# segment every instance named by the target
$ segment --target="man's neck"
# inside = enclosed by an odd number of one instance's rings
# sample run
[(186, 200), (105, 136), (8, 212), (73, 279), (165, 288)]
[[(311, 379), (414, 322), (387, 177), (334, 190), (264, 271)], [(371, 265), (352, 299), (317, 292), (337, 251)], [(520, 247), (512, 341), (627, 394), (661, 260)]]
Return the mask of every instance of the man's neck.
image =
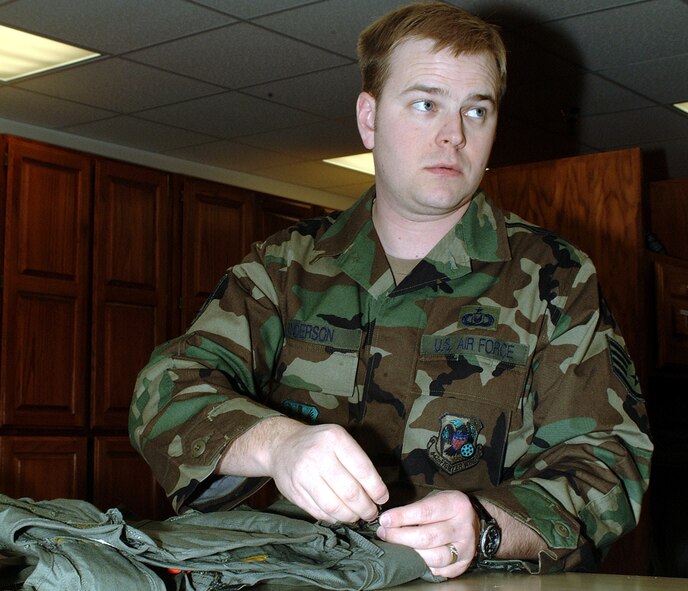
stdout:
[(423, 259), (434, 247), (459, 221), (467, 209), (468, 204), (455, 212), (444, 216), (427, 217), (426, 219), (414, 220), (409, 219), (401, 214), (378, 197), (373, 204), (372, 217), (376, 231), (386, 254), (401, 259)]

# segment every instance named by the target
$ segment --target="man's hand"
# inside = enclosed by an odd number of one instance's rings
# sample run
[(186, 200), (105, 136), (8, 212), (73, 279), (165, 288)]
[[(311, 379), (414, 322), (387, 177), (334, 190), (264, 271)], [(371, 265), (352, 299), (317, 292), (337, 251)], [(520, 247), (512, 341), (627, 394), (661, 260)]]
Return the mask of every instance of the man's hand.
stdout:
[(389, 498), (388, 490), (369, 458), (344, 428), (334, 425), (309, 426), (284, 417), (275, 417), (261, 422), (235, 441), (226, 453), (219, 466), (220, 473), (242, 476), (271, 476), (279, 491), (289, 500), (320, 521), (353, 523), (359, 520), (373, 520), (378, 514), (378, 506), (384, 504)]
[[(420, 554), (434, 575), (450, 578), (463, 574), (470, 566), (476, 552), (479, 529), (479, 520), (468, 497), (464, 493), (457, 491), (442, 491), (403, 507), (394, 508), (386, 511), (379, 518), (380, 526), (376, 534), (383, 540), (412, 547)], [(455, 553), (451, 550), (450, 544), (455, 549)]]

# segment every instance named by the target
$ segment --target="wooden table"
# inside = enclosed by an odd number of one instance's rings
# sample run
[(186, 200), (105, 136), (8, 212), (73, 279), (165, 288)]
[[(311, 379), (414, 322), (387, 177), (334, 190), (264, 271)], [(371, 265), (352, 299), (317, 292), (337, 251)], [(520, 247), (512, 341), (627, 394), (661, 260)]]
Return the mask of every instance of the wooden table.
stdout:
[(688, 579), (587, 573), (561, 573), (541, 576), (522, 574), (483, 573), (471, 573), (443, 583), (426, 583), (418, 581), (395, 587), (394, 591), (544, 591), (654, 591), (675, 590), (688, 591)]
[[(547, 575), (541, 575), (490, 573), (470, 573), (461, 577), (441, 583), (432, 583), (416, 581), (389, 588), (390, 591), (688, 591), (688, 578), (674, 578), (586, 573), (562, 573)], [(295, 587), (286, 587), (274, 585), (267, 585), (256, 588), (272, 591), (294, 591)], [(317, 587), (299, 586), (298, 591), (316, 591)]]

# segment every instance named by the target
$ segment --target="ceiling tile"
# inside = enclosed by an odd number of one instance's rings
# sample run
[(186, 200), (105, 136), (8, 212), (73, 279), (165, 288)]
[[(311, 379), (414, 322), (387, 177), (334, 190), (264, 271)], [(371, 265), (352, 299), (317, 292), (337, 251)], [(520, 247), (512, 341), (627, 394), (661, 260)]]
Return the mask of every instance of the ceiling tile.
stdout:
[(458, 0), (451, 3), (475, 12), (488, 20), (506, 28), (526, 26), (533, 23), (540, 23), (603, 10), (645, 1), (646, 0), (577, 0), (573, 1), (531, 0), (512, 0), (508, 2), (501, 0), (481, 0), (474, 2), (475, 6), (466, 6), (465, 2)]
[(656, 106), (653, 102), (595, 74), (580, 72), (577, 76), (561, 78), (544, 78), (536, 82), (511, 88), (507, 93), (499, 116), (507, 122), (512, 118), (555, 133), (569, 133), (571, 126), (581, 116), (598, 114)]
[(240, 23), (129, 54), (128, 58), (234, 89), (344, 64), (348, 60), (308, 45), (249, 24)]
[(355, 111), (355, 103), (361, 86), (359, 69), (357, 63), (328, 70), (246, 88), (242, 91), (277, 103), (306, 111), (323, 117), (336, 118), (351, 114)]
[(653, 0), (561, 20), (541, 27), (534, 27), (532, 33), (538, 41), (552, 51), (590, 70), (598, 71), (630, 63), (665, 57), (678, 53), (688, 53), (688, 4), (680, 0)]
[(200, 145), (168, 150), (167, 155), (203, 163), (207, 165), (247, 172), (253, 171), (262, 168), (287, 165), (296, 162), (294, 158), (287, 155), (242, 144), (225, 141), (219, 141)]
[(688, 100), (688, 52), (686, 54), (635, 63), (623, 67), (602, 71), (604, 76), (638, 92), (660, 103), (669, 104)]
[(302, 5), (311, 3), (313, 0), (233, 0), (229, 2), (226, 0), (194, 0), (199, 4), (210, 7), (219, 11), (244, 19), (248, 19), (276, 12), (279, 12)]
[(522, 34), (518, 30), (504, 33), (504, 41), (507, 49), (508, 89), (524, 84), (535, 82), (547, 77), (557, 78), (578, 77), (583, 70), (574, 64), (552, 53), (543, 51), (542, 47), (531, 36)]
[(579, 81), (580, 85), (577, 93), (579, 98), (577, 104), (580, 109), (581, 116), (627, 110), (653, 106), (652, 102), (640, 95), (594, 74), (589, 73), (580, 77)]
[(67, 128), (65, 130), (78, 135), (153, 152), (165, 152), (175, 148), (208, 142), (214, 139), (210, 137), (127, 116), (118, 116), (110, 119), (89, 123), (77, 125)]
[(327, 0), (254, 20), (257, 24), (288, 35), (348, 57), (355, 61), (358, 33), (374, 19), (392, 9), (409, 3), (404, 0), (379, 0), (362, 2), (354, 0)]
[(179, 121), (183, 121), (186, 128), (220, 138), (226, 139), (263, 132), (268, 130), (286, 128), (316, 121), (317, 116), (283, 106), (275, 105), (261, 99), (236, 92), (226, 92), (221, 94), (206, 97), (138, 113), (140, 117), (175, 126)]
[(118, 58), (109, 58), (35, 77), (16, 84), (17, 87), (123, 113), (128, 113), (156, 106), (168, 104), (217, 92), (220, 88)]
[(292, 128), (243, 137), (240, 142), (253, 146), (280, 151), (299, 157), (304, 160), (316, 160), (354, 154), (365, 150), (358, 133), (354, 116), (340, 120), (318, 122)]
[(58, 128), (84, 122), (111, 117), (112, 112), (91, 107), (73, 102), (47, 96), (15, 88), (0, 86), (0, 117), (48, 128)]
[(610, 149), (624, 147), (637, 146), (646, 143), (688, 137), (688, 117), (664, 107), (649, 108), (580, 118), (578, 126), (578, 138), (585, 144), (601, 149)]
[(156, 0), (21, 0), (0, 6), (0, 22), (32, 32), (40, 33), (53, 38), (106, 53), (115, 54), (136, 49), (233, 22), (233, 18), (183, 0), (165, 0), (164, 7)]

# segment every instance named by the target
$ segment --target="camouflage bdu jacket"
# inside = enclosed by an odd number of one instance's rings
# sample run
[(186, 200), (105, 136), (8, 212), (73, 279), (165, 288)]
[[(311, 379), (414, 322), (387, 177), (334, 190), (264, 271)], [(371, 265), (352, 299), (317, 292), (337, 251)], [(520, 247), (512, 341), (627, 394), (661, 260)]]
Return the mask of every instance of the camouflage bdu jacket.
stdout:
[(594, 267), (585, 254), (560, 238), (492, 205), (483, 193), (478, 192), (463, 218), (397, 286), (371, 220), (373, 189), (339, 216), (306, 221), (255, 245), (242, 263), (230, 269), (186, 334), (157, 348), (138, 378), (130, 413), (130, 436), (179, 511), (237, 478), (217, 479), (211, 473), (228, 444), (267, 416), (287, 415), (312, 423), (344, 424), (374, 462), (390, 490), (390, 505), (404, 504), (438, 489), (457, 489), (491, 501), (539, 533), (549, 545), (537, 564), (519, 564), (532, 572), (594, 567), (606, 547), (636, 525), (649, 477), (652, 448), (646, 414), (633, 365), (611, 315), (600, 295)]

